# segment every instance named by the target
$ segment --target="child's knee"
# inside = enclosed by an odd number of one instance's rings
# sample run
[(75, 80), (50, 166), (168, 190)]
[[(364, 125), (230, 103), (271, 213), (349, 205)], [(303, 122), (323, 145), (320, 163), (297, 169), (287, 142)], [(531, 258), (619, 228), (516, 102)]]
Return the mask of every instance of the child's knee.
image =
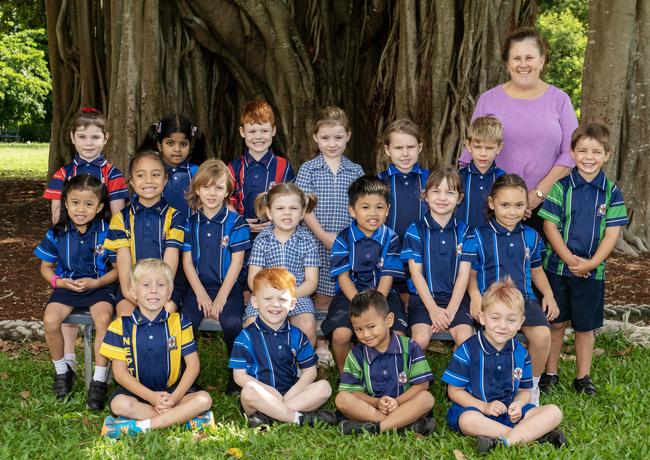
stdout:
[(417, 398), (418, 406), (422, 408), (425, 412), (430, 410), (434, 407), (435, 400), (434, 396), (428, 391), (423, 391), (418, 394)]
[(548, 414), (549, 419), (553, 420), (555, 426), (559, 425), (561, 421), (563, 418), (563, 414), (561, 410), (557, 405), (553, 404), (543, 406), (545, 407)]
[(550, 345), (551, 335), (550, 329), (544, 326), (537, 326), (529, 328), (524, 332), (526, 337), (531, 346), (544, 347)]
[(554, 330), (562, 330), (566, 329), (569, 324), (568, 320), (564, 322), (555, 323), (551, 323), (551, 328)]
[(212, 405), (212, 399), (210, 395), (205, 391), (200, 391), (195, 394), (194, 398), (197, 405), (202, 412), (204, 412), (210, 409)]
[(352, 338), (352, 331), (346, 328), (337, 328), (332, 334), (332, 341), (333, 345), (346, 345), (350, 343)]
[(314, 388), (317, 393), (326, 399), (327, 399), (331, 396), (332, 390), (331, 386), (327, 380), (320, 380), (314, 383), (315, 388)]
[(136, 400), (132, 398), (122, 395), (117, 395), (110, 403), (110, 408), (112, 413), (118, 416), (123, 415), (127, 415), (131, 413), (135, 404)]
[(352, 403), (356, 398), (350, 393), (346, 391), (341, 391), (336, 395), (335, 402), (335, 406), (340, 410), (344, 411), (349, 408)]
[(60, 330), (61, 326), (63, 323), (63, 318), (57, 313), (50, 310), (46, 310), (43, 320), (43, 324), (45, 331), (49, 332), (54, 331)]

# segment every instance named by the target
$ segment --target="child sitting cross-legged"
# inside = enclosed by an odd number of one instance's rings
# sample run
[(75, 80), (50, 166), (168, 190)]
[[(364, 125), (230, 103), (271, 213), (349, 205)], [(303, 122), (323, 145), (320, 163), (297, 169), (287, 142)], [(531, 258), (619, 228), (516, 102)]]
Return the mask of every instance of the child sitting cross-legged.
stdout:
[(317, 421), (333, 425), (337, 419), (332, 412), (318, 410), (327, 400), (331, 394), (331, 388), (327, 380), (315, 381), (317, 376), (317, 359), (312, 344), (302, 331), (288, 322), (288, 314), (296, 305), (296, 278), (283, 267), (261, 269), (253, 278), (251, 302), (259, 314), (256, 320), (242, 331), (235, 341), (229, 365), (233, 372), (234, 381), (241, 387), (241, 404), (248, 418), (248, 426), (255, 427), (277, 421), (313, 426)]
[(500, 444), (507, 446), (534, 441), (547, 442), (559, 447), (566, 444), (566, 439), (562, 431), (556, 429), (562, 419), (562, 411), (555, 405), (536, 406), (530, 403), (532, 383), (532, 367), (529, 353), (514, 337), (524, 321), (524, 297), (510, 278), (506, 277), (504, 281), (493, 283), (483, 295), (479, 319), (484, 328), (463, 343), (454, 353), (451, 361), (441, 377), (448, 386), (447, 392), (452, 404), (447, 415), (448, 422), (452, 429), (466, 435), (477, 437), (477, 447), (480, 453), (485, 453)]
[(138, 305), (130, 316), (118, 317), (109, 327), (99, 353), (112, 360), (114, 377), (120, 386), (111, 397), (110, 408), (114, 416), (106, 417), (101, 434), (115, 439), (122, 434), (131, 435), (157, 428), (164, 428), (176, 423), (187, 422), (187, 428), (215, 428), (213, 415), (210, 410), (212, 399), (208, 393), (193, 386), (200, 369), (200, 364), (191, 324), (177, 312), (169, 313), (164, 308), (166, 302), (170, 299), (173, 287), (172, 269), (162, 260), (149, 258), (138, 261), (131, 275), (130, 293)]
[(343, 434), (357, 434), (363, 431), (378, 433), (393, 429), (407, 428), (424, 435), (431, 433), (436, 426), (431, 414), (435, 399), (428, 390), (433, 375), (421, 348), (410, 338), (390, 332), (395, 318), (384, 295), (373, 289), (368, 289), (354, 296), (349, 306), (349, 314), (353, 329), (360, 343), (354, 346), (347, 355), (338, 394), (335, 401), (337, 409), (348, 419), (341, 422), (339, 428)]

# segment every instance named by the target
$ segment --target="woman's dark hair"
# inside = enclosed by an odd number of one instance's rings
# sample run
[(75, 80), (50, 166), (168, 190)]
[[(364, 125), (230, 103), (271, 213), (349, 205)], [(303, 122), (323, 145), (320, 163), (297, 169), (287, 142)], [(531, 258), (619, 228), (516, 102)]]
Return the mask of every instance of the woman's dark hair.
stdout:
[(162, 144), (163, 139), (170, 137), (174, 133), (183, 133), (190, 143), (190, 155), (194, 163), (199, 164), (205, 160), (205, 139), (201, 131), (186, 116), (179, 114), (166, 114), (160, 121), (149, 126), (144, 139), (136, 151), (147, 150), (159, 150), (158, 144)]
[(514, 43), (517, 43), (529, 39), (533, 40), (536, 44), (539, 50), (541, 56), (545, 57), (545, 62), (549, 63), (548, 48), (545, 41), (537, 29), (533, 27), (521, 27), (514, 30), (507, 36), (502, 49), (501, 54), (502, 61), (507, 64), (510, 50)]
[[(488, 196), (493, 200), (500, 190), (507, 188), (522, 188), (527, 198), (528, 189), (523, 179), (518, 174), (505, 174), (496, 179)], [(489, 220), (494, 217), (494, 211), (488, 206), (486, 201), (485, 207), (487, 219)]]
[(95, 177), (89, 174), (80, 174), (65, 181), (62, 191), (60, 213), (59, 218), (54, 227), (54, 232), (56, 236), (68, 228), (68, 224), (70, 220), (66, 204), (66, 200), (69, 193), (74, 190), (88, 190), (92, 192), (98, 197), (100, 202), (103, 206), (92, 221), (99, 219), (109, 222), (111, 216), (107, 190), (106, 185), (101, 181)]

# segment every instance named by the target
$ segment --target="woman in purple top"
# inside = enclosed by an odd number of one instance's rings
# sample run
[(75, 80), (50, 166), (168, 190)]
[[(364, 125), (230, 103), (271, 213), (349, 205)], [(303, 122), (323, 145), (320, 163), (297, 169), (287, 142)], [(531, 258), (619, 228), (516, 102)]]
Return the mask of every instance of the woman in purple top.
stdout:
[[(496, 164), (507, 172), (521, 175), (528, 188), (528, 209), (526, 213), (527, 224), (543, 234), (541, 221), (536, 212), (555, 182), (569, 173), (574, 164), (570, 154), (570, 144), (572, 133), (579, 125), (569, 96), (561, 90), (543, 81), (540, 77), (546, 58), (546, 46), (535, 28), (521, 28), (513, 31), (507, 38), (501, 54), (511, 80), (483, 93), (476, 104), (472, 119), (486, 115), (495, 115), (503, 125), (503, 149), (496, 159)], [(466, 149), (458, 160), (463, 164), (467, 164), (472, 160)]]

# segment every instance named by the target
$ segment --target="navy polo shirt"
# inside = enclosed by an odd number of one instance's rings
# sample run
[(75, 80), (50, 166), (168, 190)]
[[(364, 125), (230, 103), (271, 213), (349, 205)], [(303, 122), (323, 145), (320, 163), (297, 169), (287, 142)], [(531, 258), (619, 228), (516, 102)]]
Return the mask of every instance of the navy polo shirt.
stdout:
[(526, 298), (536, 299), (532, 286), (531, 269), (542, 266), (541, 254), (544, 249), (544, 243), (535, 230), (520, 223), (511, 231), (497, 223), (494, 218), (489, 221), (488, 225), (475, 229), (469, 233), (463, 247), (463, 259), (472, 262), (472, 268), (477, 271), (478, 286), (481, 293), (485, 292), (490, 285), (500, 280), (509, 275)]
[(149, 208), (139, 202), (138, 197), (133, 197), (130, 206), (123, 209), (112, 217), (109, 232), (105, 247), (115, 254), (119, 248), (126, 247), (130, 248), (133, 265), (141, 259), (148, 258), (162, 259), (167, 247), (182, 249), (184, 234), (184, 223), (181, 213), (169, 206), (164, 198)]
[(484, 331), (480, 330), (466, 341), (455, 351), (449, 364), (442, 376), (442, 381), (450, 385), (462, 388), (476, 398), (489, 403), (498, 400), (508, 407), (519, 389), (532, 389), (532, 366), (530, 357), (526, 349), (514, 338), (507, 342), (501, 350), (497, 350), (486, 338)]
[(167, 182), (164, 188), (163, 196), (172, 207), (177, 210), (186, 218), (193, 213), (185, 198), (185, 194), (189, 189), (192, 178), (195, 176), (198, 166), (190, 163), (187, 160), (174, 167), (166, 164), (167, 178)]
[(234, 195), (237, 201), (237, 209), (241, 209), (244, 219), (257, 218), (254, 206), (255, 199), (259, 194), (267, 191), (271, 186), (277, 182), (292, 182), (295, 178), (295, 174), (290, 164), (286, 159), (282, 159), (286, 164), (285, 171), (279, 171), (282, 179), (278, 181), (278, 169), (279, 160), (270, 148), (258, 162), (250, 153), (247, 148), (241, 159), (233, 160), (229, 166), (235, 180), (236, 190)]
[(90, 224), (85, 233), (80, 233), (70, 220), (63, 230), (57, 234), (53, 228), (49, 229), (44, 238), (34, 251), (35, 256), (44, 261), (56, 264), (55, 273), (63, 278), (79, 279), (84, 278), (100, 278), (112, 269), (108, 257), (108, 251), (104, 250), (103, 244), (108, 234), (108, 224), (100, 219), (95, 219)]
[(287, 392), (298, 380), (298, 369), (305, 369), (316, 365), (318, 360), (307, 336), (299, 329), (286, 321), (277, 331), (268, 326), (259, 316), (253, 323), (240, 332), (234, 343), (229, 363), (229, 369), (245, 369), (247, 374), (255, 379), (273, 387), (283, 394)]
[(183, 252), (191, 251), (193, 264), (203, 285), (220, 285), (225, 278), (231, 263), (233, 253), (247, 250), (251, 247), (249, 226), (240, 215), (224, 206), (217, 214), (210, 219), (200, 210), (188, 219), (186, 225), (185, 237), (183, 245)]
[(461, 168), (458, 172), (464, 188), (464, 198), (455, 211), (455, 217), (459, 220), (464, 221), (471, 228), (477, 228), (487, 224), (486, 215), (487, 203), (487, 199), (493, 185), (497, 178), (505, 174), (505, 171), (497, 167), (494, 161), (485, 173), (482, 173), (476, 166), (472, 160), (466, 167)]
[(386, 221), (386, 225), (395, 231), (402, 241), (407, 229), (410, 224), (423, 218), (428, 210), (428, 205), (423, 199), (423, 193), (429, 173), (427, 169), (421, 168), (419, 164), (415, 164), (410, 172), (406, 173), (401, 172), (394, 164), (390, 164), (388, 170), (378, 174), (377, 177), (381, 180), (389, 187), (390, 193), (390, 204), (389, 213)]
[[(403, 240), (401, 258), (406, 264), (411, 258), (414, 262), (422, 265), (422, 272), (427, 282), (428, 287), (434, 299), (448, 302), (451, 297), (461, 261), (469, 261), (469, 257), (461, 255), (467, 231), (467, 227), (464, 222), (458, 222), (454, 217), (442, 228), (428, 212), (423, 219), (410, 225)], [(412, 293), (418, 293), (411, 280), (409, 280), (409, 288)]]
[(110, 324), (100, 350), (100, 354), (112, 360), (119, 360), (126, 363), (131, 375), (147, 388), (154, 391), (163, 391), (175, 385), (181, 378), (183, 366), (183, 357), (197, 351), (197, 347), (193, 337), (192, 326), (179, 312), (169, 313), (163, 309), (153, 320), (147, 319), (137, 307), (130, 316), (119, 317)]
[[(396, 279), (401, 279), (405, 277), (404, 266), (400, 259), (400, 248), (398, 235), (385, 225), (378, 228), (369, 238), (359, 229), (355, 219), (350, 226), (339, 233), (332, 247), (331, 256), (331, 276), (335, 278), (345, 272), (349, 272), (350, 277), (356, 287), (360, 291), (370, 288), (376, 289), (382, 276), (391, 276)], [(337, 282), (337, 291), (341, 290)]]

